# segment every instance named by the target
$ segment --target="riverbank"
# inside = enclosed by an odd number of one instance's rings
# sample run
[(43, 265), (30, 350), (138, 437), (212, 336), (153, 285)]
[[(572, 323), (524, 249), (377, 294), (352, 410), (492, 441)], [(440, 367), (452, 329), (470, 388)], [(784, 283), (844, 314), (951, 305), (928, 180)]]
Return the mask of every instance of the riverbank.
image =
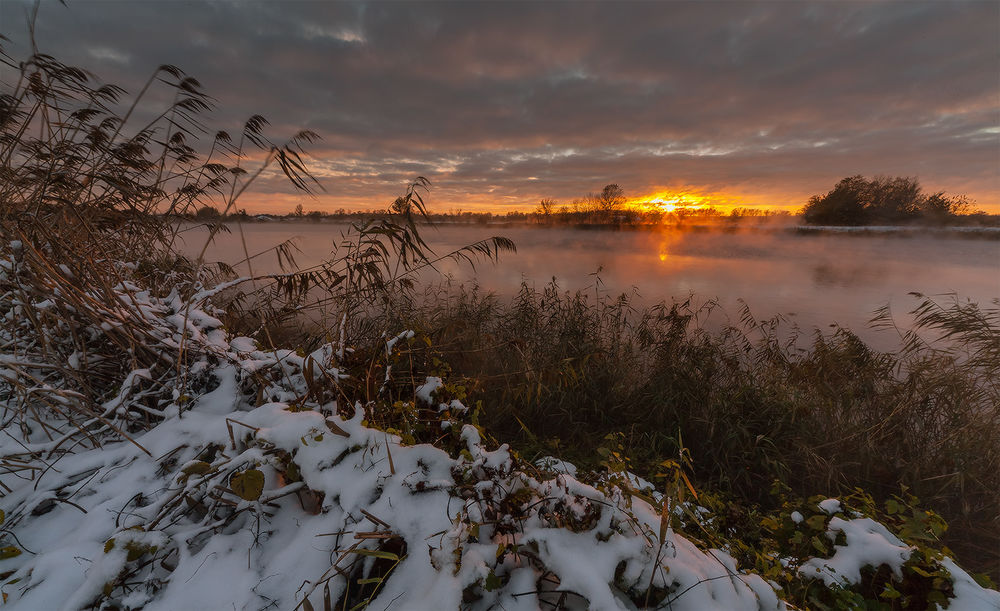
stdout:
[[(703, 484), (705, 438), (677, 429), (674, 448), (647, 446), (658, 455), (655, 473), (647, 469), (629, 432), (607, 434), (595, 451), (577, 452), (561, 426), (562, 444), (543, 436), (536, 414), (551, 420), (557, 411), (525, 409), (516, 391), (501, 396), (460, 372), (444, 338), (409, 329), (377, 335), (362, 332), (373, 310), (349, 309), (330, 325), (335, 335), (269, 346), (278, 336), (263, 328), (256, 339), (234, 333), (239, 323), (214, 300), (248, 280), (192, 289), (150, 278), (148, 266), (99, 263), (82, 276), (47, 262), (47, 250), (13, 242), (0, 248), (0, 311), (18, 323), (5, 327), (2, 386), (5, 439), (0, 445), (4, 469), (2, 587), (5, 602), (22, 608), (112, 606), (144, 609), (276, 605), (289, 608), (382, 607), (396, 601), (412, 608), (538, 607), (779, 609), (786, 604), (851, 604), (868, 599), (923, 605), (936, 601), (970, 609), (998, 604), (1000, 594), (983, 588), (937, 547), (946, 523), (903, 492), (882, 502), (862, 493), (802, 498), (783, 485), (772, 486), (775, 505), (765, 509)], [(587, 320), (566, 317), (596, 315), (602, 338), (614, 341), (613, 304), (597, 304), (598, 310), (558, 300), (549, 306), (548, 331), (515, 334), (533, 342), (482, 354), (487, 358), (549, 350), (555, 366), (532, 367), (547, 398), (555, 391), (571, 401), (577, 428), (616, 413), (605, 408), (588, 416), (586, 387), (602, 388), (629, 367), (630, 357), (575, 340), (565, 332), (589, 333)], [(696, 332), (687, 340), (685, 311), (668, 317), (658, 345), (710, 349)], [(741, 442), (730, 438), (719, 463), (740, 471)], [(497, 418), (517, 421), (528, 438), (509, 446)], [(722, 378), (664, 387), (723, 391)], [(88, 287), (104, 270), (124, 280), (103, 290)], [(577, 465), (540, 455), (532, 443), (555, 455), (593, 456)], [(454, 320), (474, 321), (468, 299), (453, 311)], [(685, 376), (697, 372), (672, 355), (670, 370)], [(515, 411), (499, 415), (483, 399), (498, 399)], [(580, 359), (563, 360), (558, 345), (580, 351)], [(522, 387), (530, 398), (536, 378), (528, 374)], [(788, 437), (772, 430), (773, 441), (787, 445)], [(727, 416), (717, 422), (745, 427)], [(30, 310), (41, 316), (12, 318)]]

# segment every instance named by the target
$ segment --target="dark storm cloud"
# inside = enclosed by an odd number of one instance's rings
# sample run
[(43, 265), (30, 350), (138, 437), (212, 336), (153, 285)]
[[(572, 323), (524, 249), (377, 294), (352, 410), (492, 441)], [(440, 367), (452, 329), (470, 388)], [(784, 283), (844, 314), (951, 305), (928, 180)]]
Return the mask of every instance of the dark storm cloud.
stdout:
[[(528, 3), (110, 2), (43, 4), (37, 34), (42, 49), (132, 89), (160, 63), (174, 63), (198, 78), (219, 101), (218, 124), (227, 127), (256, 112), (270, 117), (278, 134), (305, 127), (322, 134), (315, 167), (336, 204), (389, 198), (409, 178), (421, 173), (435, 180), (434, 202), (488, 201), (524, 205), (542, 195), (570, 199), (614, 180), (635, 194), (675, 184), (745, 194), (760, 205), (772, 197), (788, 202), (828, 188), (840, 177), (853, 173), (919, 175), (927, 187), (971, 193), (984, 205), (1000, 204), (1000, 4), (993, 2), (797, 3)], [(0, 2), (0, 16), (13, 53), (23, 48), (25, 4)], [(275, 179), (264, 185), (284, 189)]]

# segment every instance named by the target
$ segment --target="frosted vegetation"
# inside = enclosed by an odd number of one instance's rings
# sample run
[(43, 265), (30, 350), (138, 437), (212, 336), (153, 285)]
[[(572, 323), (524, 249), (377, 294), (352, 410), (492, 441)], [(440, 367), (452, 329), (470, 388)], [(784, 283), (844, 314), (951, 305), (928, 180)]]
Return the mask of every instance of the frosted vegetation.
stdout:
[[(485, 401), (498, 395), (514, 406), (524, 395), (488, 393), (435, 352), (436, 328), (404, 324), (417, 275), (440, 259), (421, 240), (414, 217), (423, 213), (423, 179), (408, 186), (399, 211), (354, 227), (325, 262), (307, 270), (236, 278), (229, 266), (177, 255), (175, 217), (208, 205), (229, 211), (252, 180), (275, 168), (303, 191), (312, 185), (299, 148), (316, 137), (305, 131), (278, 145), (265, 136), (266, 121), (254, 116), (239, 135), (216, 134), (205, 152), (195, 148), (209, 101), (194, 80), (165, 65), (132, 103), (122, 106), (120, 89), (93, 85), (85, 74), (42, 55), (14, 67), (18, 82), (5, 84), (0, 109), (0, 425), (0, 593), (4, 605), (20, 609), (385, 609), (608, 609), (907, 608), (996, 609), (1000, 598), (985, 576), (970, 576), (941, 544), (947, 524), (905, 491), (878, 496), (842, 485), (835, 497), (804, 495), (794, 477), (744, 481), (776, 499), (767, 507), (696, 473), (728, 467), (687, 449), (708, 437), (680, 433), (687, 416), (677, 413), (675, 447), (654, 449), (655, 461), (623, 431), (604, 431), (599, 416), (580, 409), (603, 440), (590, 463), (568, 457), (546, 437), (511, 444)], [(926, 304), (924, 322), (955, 337), (961, 351), (928, 351), (916, 335), (906, 335), (911, 357), (970, 374), (951, 378), (957, 394), (970, 397), (925, 433), (887, 417), (879, 425), (895, 434), (907, 431), (933, 455), (952, 453), (972, 516), (989, 513), (997, 449), (982, 441), (994, 433), (996, 366), (996, 313), (969, 304)], [(626, 314), (556, 293), (522, 296), (517, 307), (545, 314), (553, 304), (576, 308), (537, 320), (537, 335), (523, 335), (520, 350), (532, 348), (532, 336), (558, 346), (560, 332), (615, 337), (627, 365), (631, 327)], [(664, 347), (714, 350), (677, 306), (661, 319)], [(443, 256), (468, 262), (494, 261), (514, 244), (494, 237)], [(530, 437), (546, 414), (495, 411)], [(166, 86), (175, 101), (151, 117), (143, 95)], [(323, 312), (322, 327), (291, 333), (304, 308)], [(785, 353), (767, 341), (744, 345), (750, 356)], [(851, 348), (858, 363), (878, 358), (841, 337)], [(551, 380), (535, 377), (536, 396), (553, 391)], [(605, 350), (598, 366), (621, 376)], [(568, 381), (576, 369), (544, 369)], [(735, 356), (712, 352), (717, 368)], [(699, 371), (699, 385), (714, 385), (708, 371)], [(569, 384), (567, 397), (586, 395)]]

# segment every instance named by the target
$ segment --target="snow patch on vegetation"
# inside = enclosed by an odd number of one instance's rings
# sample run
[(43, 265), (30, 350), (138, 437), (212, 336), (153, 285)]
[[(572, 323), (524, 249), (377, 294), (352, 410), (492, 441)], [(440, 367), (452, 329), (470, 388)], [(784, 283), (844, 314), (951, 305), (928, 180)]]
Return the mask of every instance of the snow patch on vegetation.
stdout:
[[(205, 304), (184, 303), (175, 293), (161, 299), (123, 285), (118, 288), (120, 321), (139, 316), (154, 330), (151, 348), (171, 362), (182, 342), (191, 360), (184, 388), (175, 367), (142, 367), (128, 371), (89, 429), (101, 437), (99, 445), (70, 429), (56, 411), (25, 421), (24, 414), (40, 405), (26, 405), (13, 387), (45, 367), (25, 344), (4, 354), (3, 405), (6, 415), (0, 451), (9, 470), (2, 476), (4, 521), (3, 595), (12, 608), (84, 608), (102, 601), (125, 608), (294, 608), (308, 599), (315, 608), (325, 600), (358, 600), (381, 608), (399, 601), (405, 608), (539, 608), (544, 601), (570, 608), (628, 609), (664, 605), (674, 609), (779, 609), (785, 606), (774, 587), (758, 575), (740, 568), (728, 551), (701, 548), (668, 526), (658, 505), (664, 498), (654, 485), (628, 472), (621, 488), (605, 477), (586, 484), (571, 464), (550, 456), (530, 468), (503, 446), (488, 450), (476, 425), (456, 420), (454, 450), (402, 443), (401, 437), (366, 426), (364, 405), (318, 400), (317, 379), (333, 389), (344, 376), (336, 362), (337, 347), (328, 343), (305, 355), (288, 350), (261, 351), (251, 338), (229, 336)], [(831, 518), (828, 536), (847, 535), (832, 557), (807, 560), (799, 570), (816, 573), (829, 587), (858, 581), (861, 567), (886, 564), (897, 574), (910, 549), (873, 520)], [(994, 597), (955, 567), (957, 598), (986, 604)], [(430, 405), (444, 381), (430, 376), (414, 395)], [(14, 324), (1, 332), (4, 345), (16, 345), (25, 338)], [(819, 504), (828, 514), (841, 511), (841, 502), (831, 498)], [(98, 341), (111, 330), (77, 329)], [(452, 419), (467, 412), (445, 403)], [(148, 428), (134, 426), (138, 416), (152, 419)]]

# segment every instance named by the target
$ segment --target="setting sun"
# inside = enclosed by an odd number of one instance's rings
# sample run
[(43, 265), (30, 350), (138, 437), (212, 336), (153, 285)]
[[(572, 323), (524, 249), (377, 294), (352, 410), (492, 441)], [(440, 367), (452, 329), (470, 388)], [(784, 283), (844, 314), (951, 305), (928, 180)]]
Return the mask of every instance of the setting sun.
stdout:
[(657, 191), (651, 194), (630, 198), (626, 201), (628, 206), (645, 212), (674, 212), (678, 210), (697, 210), (714, 207), (719, 208), (729, 208), (739, 205), (738, 200), (728, 196), (717, 194), (709, 194), (693, 189), (674, 189)]
[(629, 200), (628, 204), (645, 212), (653, 211), (672, 212), (678, 209), (697, 209), (705, 207), (704, 199), (668, 192), (663, 192), (654, 195), (636, 198)]

